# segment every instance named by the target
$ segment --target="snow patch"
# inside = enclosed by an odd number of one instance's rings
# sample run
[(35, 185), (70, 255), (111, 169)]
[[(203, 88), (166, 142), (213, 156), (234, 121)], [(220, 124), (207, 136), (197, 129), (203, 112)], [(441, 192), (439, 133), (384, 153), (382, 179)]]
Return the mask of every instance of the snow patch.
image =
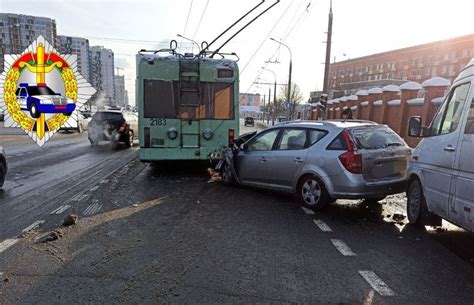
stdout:
[(346, 96), (344, 96), (338, 99), (340, 100), (338, 101), (342, 102), (346, 102), (348, 99), (348, 97)]
[(355, 111), (353, 110), (357, 110), (357, 106), (353, 106), (352, 105), (351, 110)]
[(366, 90), (360, 90), (356, 92), (355, 95), (360, 96), (365, 96), (369, 95), (369, 92)]
[(367, 101), (363, 101), (365, 102), (361, 102), (360, 105), (363, 106), (368, 106), (369, 102)]
[(423, 105), (424, 103), (424, 98), (413, 98), (415, 99), (411, 99), (407, 101), (407, 104), (412, 105)]
[(350, 95), (348, 98), (349, 101), (357, 101), (358, 100), (358, 96), (356, 95)]
[(420, 90), (424, 88), (419, 84), (419, 83), (411, 81), (405, 83), (400, 86), (400, 90)]
[(446, 86), (450, 86), (451, 84), (451, 83), (448, 79), (440, 77), (434, 77), (432, 78), (427, 80), (422, 83), (422, 86), (425, 87), (431, 87)]
[(391, 106), (399, 106), (401, 104), (401, 100), (400, 99), (397, 99), (389, 101), (386, 103)]
[(384, 86), (382, 89), (383, 92), (399, 92), (400, 90), (398, 86), (394, 85), (386, 85), (388, 86)]
[(368, 90), (368, 93), (371, 94), (382, 94), (383, 92), (381, 88), (375, 87), (377, 88), (372, 88)]
[(374, 102), (373, 105), (376, 106), (382, 106), (383, 104), (383, 100), (378, 100)]
[(439, 105), (444, 101), (445, 97), (437, 97), (439, 98), (435, 98), (431, 100), (431, 104), (432, 103), (436, 105)]

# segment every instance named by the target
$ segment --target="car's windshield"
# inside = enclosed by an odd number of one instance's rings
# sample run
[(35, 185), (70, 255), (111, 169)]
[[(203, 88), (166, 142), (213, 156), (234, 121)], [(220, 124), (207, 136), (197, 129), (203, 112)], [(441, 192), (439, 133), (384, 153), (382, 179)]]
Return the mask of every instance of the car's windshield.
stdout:
[(46, 86), (33, 86), (27, 88), (27, 91), (30, 96), (45, 95), (56, 95), (56, 94), (53, 90)]

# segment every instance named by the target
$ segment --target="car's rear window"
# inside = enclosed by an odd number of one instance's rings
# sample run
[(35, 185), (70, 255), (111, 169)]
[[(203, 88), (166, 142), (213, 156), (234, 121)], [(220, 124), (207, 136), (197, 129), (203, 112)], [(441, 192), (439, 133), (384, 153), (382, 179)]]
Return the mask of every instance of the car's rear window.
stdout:
[(123, 117), (121, 113), (109, 112), (98, 112), (94, 115), (93, 119), (98, 121), (111, 120), (121, 120)]
[(403, 141), (394, 131), (389, 128), (385, 126), (378, 126), (376, 127), (368, 127), (353, 129), (351, 129), (351, 133), (354, 137), (357, 143), (359, 149), (377, 149), (384, 148), (392, 146), (401, 146), (405, 145)]

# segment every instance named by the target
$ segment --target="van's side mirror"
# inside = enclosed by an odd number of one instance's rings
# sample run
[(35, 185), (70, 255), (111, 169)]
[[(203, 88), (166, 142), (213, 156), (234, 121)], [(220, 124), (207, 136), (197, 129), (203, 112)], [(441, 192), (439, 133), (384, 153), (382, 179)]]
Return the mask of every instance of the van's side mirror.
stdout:
[(414, 117), (410, 117), (409, 121), (408, 132), (408, 136), (413, 137), (422, 137), (422, 120), (420, 116), (412, 116)]

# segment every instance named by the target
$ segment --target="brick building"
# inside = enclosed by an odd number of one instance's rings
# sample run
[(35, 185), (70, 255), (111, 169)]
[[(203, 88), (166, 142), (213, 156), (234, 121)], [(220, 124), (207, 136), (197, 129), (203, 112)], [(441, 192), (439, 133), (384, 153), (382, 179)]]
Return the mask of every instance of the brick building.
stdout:
[(415, 81), (420, 83), (435, 76), (440, 76), (452, 81), (463, 67), (474, 57), (474, 34), (415, 46), (347, 60), (330, 64), (329, 73), (330, 77), (329, 84), (329, 96), (336, 97), (353, 94), (359, 90), (380, 87), (390, 84), (399, 85), (408, 81)]

